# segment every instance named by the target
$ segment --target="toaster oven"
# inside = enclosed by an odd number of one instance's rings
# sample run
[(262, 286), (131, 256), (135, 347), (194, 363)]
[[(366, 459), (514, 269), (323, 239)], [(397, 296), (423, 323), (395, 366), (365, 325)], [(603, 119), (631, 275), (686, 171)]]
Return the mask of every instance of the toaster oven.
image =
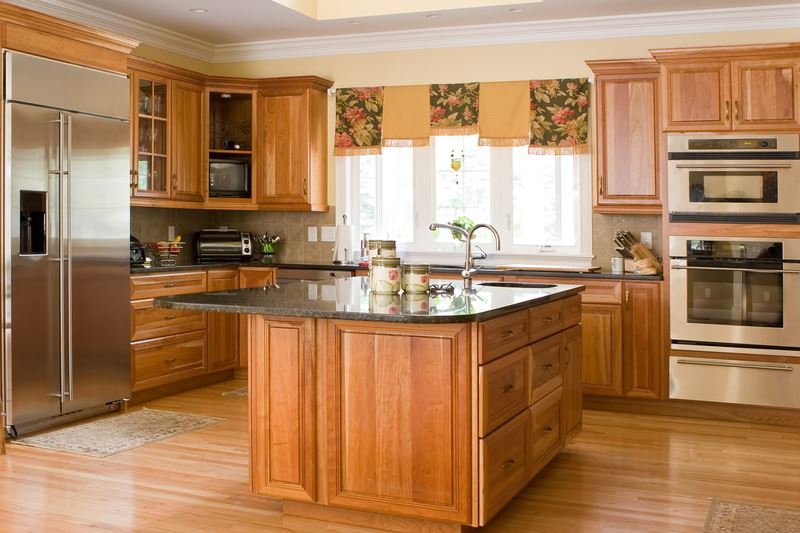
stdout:
[(211, 262), (228, 261), (237, 262), (250, 260), (252, 256), (253, 242), (250, 233), (233, 230), (221, 230), (207, 229), (195, 234), (195, 249), (198, 262)]

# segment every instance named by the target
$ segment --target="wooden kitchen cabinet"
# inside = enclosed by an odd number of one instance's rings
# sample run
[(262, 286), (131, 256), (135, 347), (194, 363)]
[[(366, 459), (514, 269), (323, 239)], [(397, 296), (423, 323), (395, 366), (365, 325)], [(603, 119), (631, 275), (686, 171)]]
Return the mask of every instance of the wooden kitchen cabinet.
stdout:
[(664, 131), (701, 131), (716, 132), (739, 131), (798, 131), (800, 125), (800, 44), (776, 44), (770, 45), (718, 47), (663, 50), (650, 51), (661, 66), (661, 97)]
[(659, 179), (662, 149), (659, 121), (659, 66), (653, 59), (634, 60), (591, 61), (587, 63), (595, 75), (596, 170), (594, 211), (600, 213), (661, 213), (660, 185)]
[(583, 303), (582, 328), (583, 333), (582, 346), (582, 378), (584, 394), (619, 396), (623, 396), (622, 373), (622, 310), (620, 305), (612, 304), (599, 304)]
[(174, 80), (171, 85), (172, 128), (170, 137), (171, 147), (170, 167), (171, 171), (172, 188), (170, 197), (176, 200), (203, 202), (205, 198), (203, 164), (205, 160), (202, 149), (202, 105), (204, 90), (203, 86)]
[(263, 356), (254, 359), (254, 367), (249, 374), (249, 389), (251, 396), (252, 487), (256, 493), (302, 501), (316, 500), (315, 407), (314, 319), (284, 317), (276, 320), (254, 315), (242, 319), (249, 321), (254, 352)]
[[(209, 366), (210, 371), (233, 368), (237, 367), (239, 356), (239, 320), (238, 315), (230, 313), (222, 313), (208, 312), (208, 344)], [(239, 288), (239, 275), (236, 269), (226, 269), (222, 270), (208, 270), (208, 291), (217, 291), (235, 289)]]
[(622, 361), (623, 374), (622, 379), (624, 396), (628, 397), (656, 399), (660, 397), (662, 368), (662, 347), (663, 343), (661, 321), (661, 282), (626, 282), (624, 285)]
[(168, 176), (169, 170), (169, 119), (171, 115), (169, 108), (169, 79), (152, 73), (133, 71), (129, 74), (131, 81), (132, 129), (133, 156), (132, 171), (131, 196), (135, 198), (158, 199), (169, 199), (170, 193)]
[(327, 211), (327, 91), (331, 82), (314, 77), (273, 79), (260, 90), (258, 98), (258, 172), (255, 186), (257, 203), (269, 209), (308, 211)]
[(564, 395), (562, 400), (563, 404), (564, 435), (567, 442), (581, 431), (583, 402), (582, 396), (582, 355), (582, 325), (576, 325), (564, 331), (562, 338), (561, 363), (563, 376)]
[[(238, 270), (238, 288), (250, 288), (267, 286), (276, 283), (277, 270), (272, 268), (250, 267), (240, 267)], [(249, 322), (243, 319), (239, 321), (239, 357), (238, 366), (241, 368), (247, 368), (248, 364), (247, 355), (247, 346), (248, 340)]]

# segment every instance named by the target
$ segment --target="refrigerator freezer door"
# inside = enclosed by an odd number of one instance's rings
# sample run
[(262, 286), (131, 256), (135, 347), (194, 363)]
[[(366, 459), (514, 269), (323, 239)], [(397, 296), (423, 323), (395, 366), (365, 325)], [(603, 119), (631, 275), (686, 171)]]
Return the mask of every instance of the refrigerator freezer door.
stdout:
[(69, 368), (68, 391), (64, 411), (73, 411), (130, 397), (131, 386), (129, 344), (129, 187), (129, 124), (120, 121), (83, 115), (67, 115), (68, 156), (67, 199), (69, 206), (66, 224), (68, 255), (67, 269), (68, 303), (66, 313), (71, 339), (67, 339), (67, 360)]
[[(62, 250), (59, 241), (60, 196), (59, 177), (59, 112), (20, 104), (9, 104), (4, 108), (14, 135), (7, 139), (5, 194), (5, 260), (6, 292), (4, 301), (6, 308), (5, 339), (12, 339), (6, 346), (7, 378), (11, 383), (6, 391), (8, 404), (7, 423), (16, 425), (61, 414), (62, 375), (60, 298), (61, 294), (60, 275)], [(20, 238), (23, 229), (29, 238), (26, 243)]]

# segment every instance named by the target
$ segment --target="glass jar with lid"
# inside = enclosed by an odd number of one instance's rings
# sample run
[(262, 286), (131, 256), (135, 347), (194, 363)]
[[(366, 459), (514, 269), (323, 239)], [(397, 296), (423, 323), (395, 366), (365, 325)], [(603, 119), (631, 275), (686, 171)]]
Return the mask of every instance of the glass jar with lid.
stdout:
[(372, 291), (378, 294), (396, 294), (400, 292), (401, 286), (401, 258), (377, 256), (371, 259), (370, 264), (370, 287)]

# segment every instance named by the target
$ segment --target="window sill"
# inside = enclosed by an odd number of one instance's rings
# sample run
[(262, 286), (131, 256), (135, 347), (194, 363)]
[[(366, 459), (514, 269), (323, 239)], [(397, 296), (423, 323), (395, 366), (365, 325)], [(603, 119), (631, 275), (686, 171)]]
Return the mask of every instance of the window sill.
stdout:
[[(532, 265), (546, 267), (559, 267), (584, 269), (592, 266), (593, 256), (558, 254), (553, 253), (541, 254), (506, 254), (492, 253), (487, 251), (488, 259), (475, 259), (476, 266)], [(407, 263), (423, 263), (435, 265), (452, 265), (456, 267), (464, 266), (465, 252), (458, 253), (452, 252), (433, 252), (405, 251), (401, 249), (399, 253)]]

